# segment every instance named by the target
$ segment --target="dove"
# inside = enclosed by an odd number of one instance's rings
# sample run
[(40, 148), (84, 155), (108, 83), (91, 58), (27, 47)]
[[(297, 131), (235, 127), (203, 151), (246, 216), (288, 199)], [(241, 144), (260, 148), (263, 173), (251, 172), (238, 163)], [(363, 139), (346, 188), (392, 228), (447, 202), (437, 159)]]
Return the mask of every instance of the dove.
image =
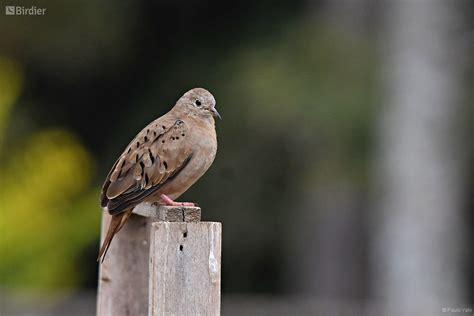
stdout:
[(222, 119), (215, 107), (216, 103), (214, 96), (204, 88), (194, 88), (183, 95), (169, 112), (153, 121), (140, 131), (124, 150), (111, 169), (104, 183), (101, 194), (101, 207), (112, 216), (107, 233), (99, 252), (98, 260), (103, 261), (114, 236), (118, 233), (132, 213), (134, 207), (143, 202), (149, 202), (174, 206), (195, 206), (190, 202), (176, 202), (175, 200), (189, 188), (206, 172), (213, 162), (217, 151), (217, 139), (215, 127), (215, 118)]

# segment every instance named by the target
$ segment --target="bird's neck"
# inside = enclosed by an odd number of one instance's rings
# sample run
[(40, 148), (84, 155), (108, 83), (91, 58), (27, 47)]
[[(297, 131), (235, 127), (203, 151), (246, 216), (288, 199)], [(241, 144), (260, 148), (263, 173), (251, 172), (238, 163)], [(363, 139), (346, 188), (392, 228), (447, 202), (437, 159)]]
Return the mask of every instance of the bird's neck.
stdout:
[(208, 128), (215, 128), (215, 121), (213, 116), (211, 115), (207, 115), (191, 114), (189, 115), (188, 116), (190, 120), (191, 120), (198, 125), (198, 126), (203, 125)]

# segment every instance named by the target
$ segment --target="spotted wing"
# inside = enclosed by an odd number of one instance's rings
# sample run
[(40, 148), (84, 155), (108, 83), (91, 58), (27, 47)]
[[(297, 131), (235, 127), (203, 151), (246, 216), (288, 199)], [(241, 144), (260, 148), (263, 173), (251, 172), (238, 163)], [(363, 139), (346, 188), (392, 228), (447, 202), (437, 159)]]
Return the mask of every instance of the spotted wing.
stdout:
[(117, 214), (133, 207), (140, 203), (151, 194), (155, 192), (176, 175), (185, 167), (192, 157), (192, 152), (187, 143), (188, 128), (183, 120), (158, 119), (142, 130), (128, 146), (112, 168), (103, 186), (101, 201), (102, 207), (106, 207), (111, 215)]

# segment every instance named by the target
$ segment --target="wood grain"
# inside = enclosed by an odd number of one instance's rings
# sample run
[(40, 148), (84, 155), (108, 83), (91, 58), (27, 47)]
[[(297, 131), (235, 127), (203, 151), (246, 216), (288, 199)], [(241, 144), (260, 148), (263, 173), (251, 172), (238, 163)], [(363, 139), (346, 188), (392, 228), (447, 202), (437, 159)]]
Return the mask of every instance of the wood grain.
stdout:
[(201, 219), (201, 209), (198, 207), (188, 207), (166, 206), (159, 206), (149, 203), (145, 202), (140, 204), (134, 209), (133, 213), (143, 216), (155, 219), (155, 221), (184, 222), (199, 222)]
[[(149, 239), (150, 225), (152, 220), (148, 218), (132, 214), (127, 224), (123, 228), (115, 237), (109, 249), (107, 256), (99, 269), (98, 299), (97, 306), (97, 315), (102, 316), (117, 316), (148, 315), (148, 280), (149, 258)], [(103, 239), (111, 216), (104, 212), (102, 224), (102, 237)]]
[(172, 315), (220, 315), (221, 249), (221, 224), (214, 222), (184, 223), (156, 222), (151, 225), (151, 250), (149, 304), (149, 315), (153, 316)]

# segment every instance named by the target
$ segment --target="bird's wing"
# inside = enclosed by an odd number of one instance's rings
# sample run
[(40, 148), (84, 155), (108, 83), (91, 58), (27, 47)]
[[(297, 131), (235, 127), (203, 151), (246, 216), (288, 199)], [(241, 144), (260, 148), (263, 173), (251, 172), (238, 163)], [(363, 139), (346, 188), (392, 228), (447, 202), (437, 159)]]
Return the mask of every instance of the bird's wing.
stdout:
[(183, 169), (192, 157), (191, 147), (186, 144), (188, 129), (184, 121), (178, 119), (161, 117), (153, 122), (140, 132), (128, 146), (116, 162), (109, 173), (103, 186), (101, 200), (102, 207), (106, 207), (111, 215), (117, 214), (137, 205), (146, 197), (156, 191)]

